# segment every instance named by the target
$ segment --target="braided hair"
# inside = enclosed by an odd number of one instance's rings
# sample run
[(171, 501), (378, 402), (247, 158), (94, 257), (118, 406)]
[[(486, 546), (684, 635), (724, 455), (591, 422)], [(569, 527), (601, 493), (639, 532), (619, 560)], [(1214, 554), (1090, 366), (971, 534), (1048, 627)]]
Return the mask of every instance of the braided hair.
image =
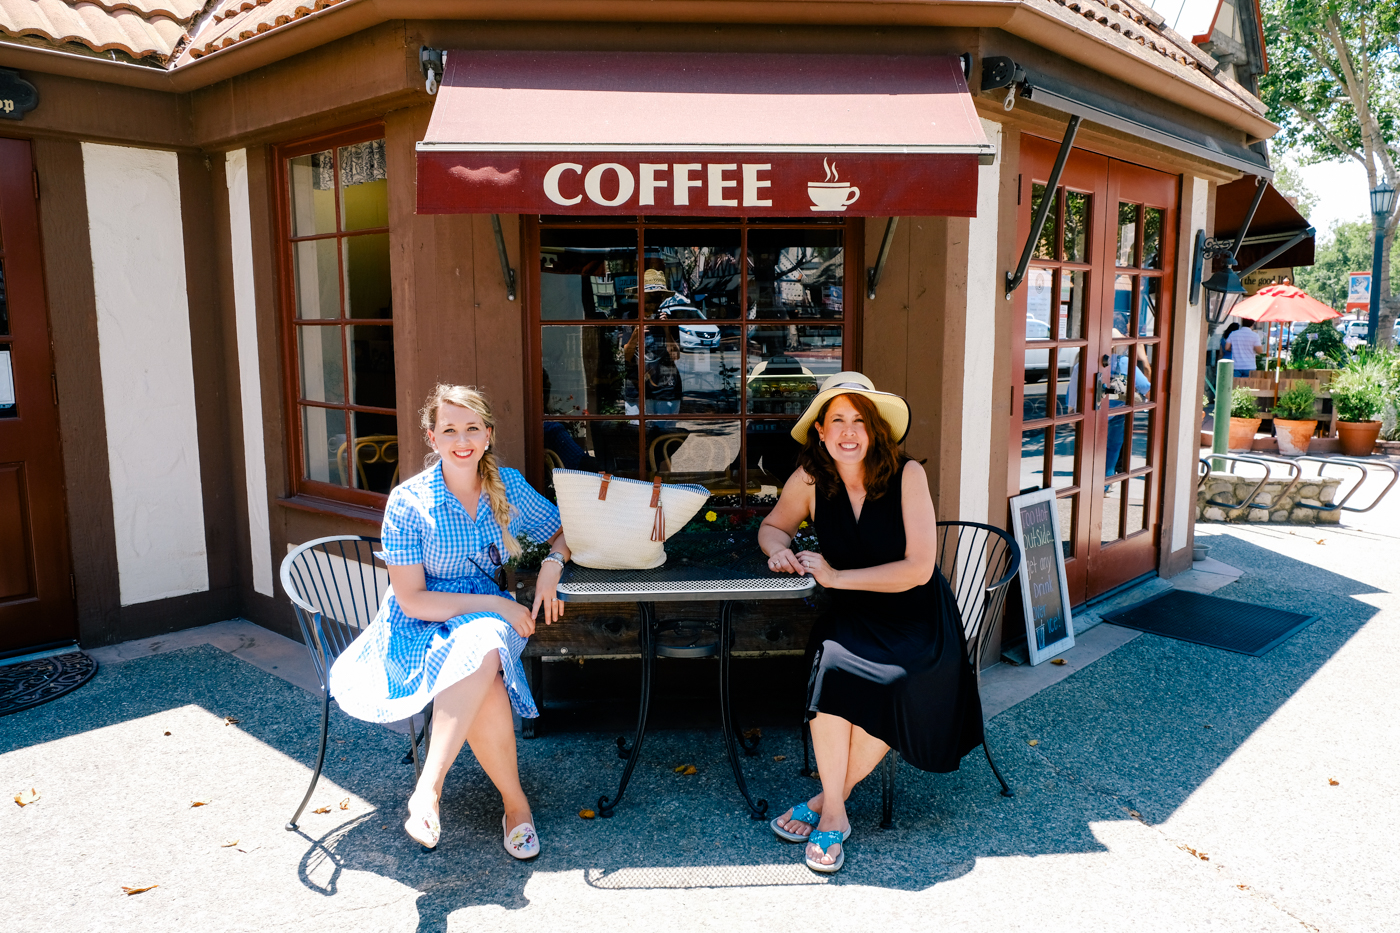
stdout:
[[(510, 522), (514, 509), (508, 499), (506, 489), (500, 474), (499, 460), (492, 445), (483, 451), (478, 466), (478, 473), (484, 490), (487, 494), (491, 511), (501, 531), (503, 546), (510, 557), (518, 558), (523, 550), (510, 530)], [(445, 403), (468, 409), (479, 415), (486, 426), (494, 432), (496, 424), (489, 402), (479, 389), (469, 386), (438, 384), (420, 412), (420, 425), (425, 432), (436, 429), (437, 414), (441, 405)], [(425, 466), (432, 466), (442, 457), (434, 449), (425, 459)]]

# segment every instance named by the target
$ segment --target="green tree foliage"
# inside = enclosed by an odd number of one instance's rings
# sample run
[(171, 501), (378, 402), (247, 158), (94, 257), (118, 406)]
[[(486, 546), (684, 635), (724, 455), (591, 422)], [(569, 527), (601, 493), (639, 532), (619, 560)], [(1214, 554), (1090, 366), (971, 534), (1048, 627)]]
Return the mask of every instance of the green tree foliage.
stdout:
[(1349, 355), (1341, 335), (1331, 321), (1310, 323), (1302, 332), (1295, 336), (1290, 349), (1290, 358), (1294, 368), (1306, 368), (1314, 364), (1320, 359), (1338, 363), (1345, 363), (1348, 359)]
[(1319, 200), (1318, 196), (1307, 187), (1301, 175), (1295, 167), (1285, 162), (1281, 162), (1275, 165), (1276, 173), (1273, 184), (1279, 191), (1293, 200), (1298, 211), (1305, 217), (1310, 217)]
[[(1400, 180), (1391, 148), (1400, 136), (1400, 0), (1266, 0), (1262, 3), (1270, 70), (1261, 82), (1261, 95), (1269, 107), (1271, 118), (1282, 125), (1275, 143), (1310, 163), (1354, 159), (1366, 169), (1369, 187), (1375, 187), (1383, 179), (1400, 189)], [(1383, 264), (1379, 294), (1383, 300), (1391, 295), (1388, 255)], [(1383, 304), (1381, 337), (1388, 340), (1395, 312)], [(1400, 211), (1390, 214), (1384, 236), (1392, 236)]]
[[(1370, 271), (1373, 248), (1372, 223), (1359, 219), (1354, 221), (1335, 222), (1329, 230), (1319, 236), (1313, 266), (1295, 268), (1295, 284), (1314, 298), (1342, 313), (1345, 309), (1348, 287), (1348, 277), (1351, 272)], [(1397, 292), (1399, 269), (1394, 262), (1390, 263), (1392, 292)]]

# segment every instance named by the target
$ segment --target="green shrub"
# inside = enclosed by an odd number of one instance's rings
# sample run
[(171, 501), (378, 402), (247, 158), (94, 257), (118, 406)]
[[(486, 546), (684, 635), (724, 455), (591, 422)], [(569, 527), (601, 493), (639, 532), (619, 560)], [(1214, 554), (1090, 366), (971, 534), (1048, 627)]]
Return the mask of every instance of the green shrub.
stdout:
[(1290, 352), (1290, 362), (1294, 368), (1315, 368), (1320, 361), (1329, 360), (1338, 363), (1347, 363), (1349, 355), (1340, 332), (1329, 322), (1316, 322), (1309, 325), (1300, 333), (1294, 337)]
[(1273, 412), (1275, 417), (1284, 420), (1313, 420), (1315, 416), (1314, 412), (1315, 392), (1310, 383), (1301, 382), (1292, 388), (1281, 394)]
[(1339, 420), (1347, 422), (1374, 421), (1386, 403), (1387, 361), (1381, 354), (1360, 353), (1346, 366), (1330, 387), (1333, 403), (1337, 411)]
[(1231, 407), (1230, 414), (1232, 418), (1253, 419), (1259, 417), (1259, 410), (1255, 396), (1251, 394), (1237, 390), (1231, 394)]

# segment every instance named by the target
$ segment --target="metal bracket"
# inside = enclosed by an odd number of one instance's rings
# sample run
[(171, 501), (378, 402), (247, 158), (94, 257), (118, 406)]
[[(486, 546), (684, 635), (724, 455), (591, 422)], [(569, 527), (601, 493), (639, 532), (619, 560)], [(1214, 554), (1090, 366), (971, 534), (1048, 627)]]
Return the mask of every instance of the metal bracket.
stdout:
[(516, 287), (516, 271), (510, 267), (502, 229), (498, 214), (491, 214), (492, 225), (504, 282), (506, 286), (508, 300), (515, 301), (517, 296)]
[(867, 269), (867, 297), (872, 300), (876, 297), (876, 290), (891, 248), (893, 235), (898, 222), (899, 217), (890, 217), (887, 223), (875, 266)]
[(436, 94), (444, 71), (444, 54), (442, 50), (421, 46), (419, 56), (420, 68), (425, 78), (425, 90), (430, 96)]
[[(1320, 512), (1328, 512), (1343, 510), (1360, 513), (1368, 512), (1380, 502), (1400, 478), (1400, 472), (1391, 464), (1383, 460), (1365, 461), (1356, 458), (1342, 457), (1328, 458), (1304, 455), (1294, 459), (1318, 463), (1318, 478), (1322, 479), (1323, 471), (1328, 464), (1338, 464), (1359, 470), (1362, 475), (1360, 481), (1347, 492), (1340, 501), (1329, 506), (1316, 507), (1299, 503), (1299, 507), (1311, 509)], [(1392, 472), (1392, 479), (1376, 497), (1370, 505), (1363, 508), (1347, 507), (1346, 502), (1369, 480), (1369, 466), (1377, 466)]]
[(1077, 114), (1070, 117), (1066, 132), (1046, 187), (1046, 193), (1032, 220), (1031, 229), (1015, 272), (1006, 272), (1006, 297), (1008, 301), (1024, 279), (1035, 245), (1039, 239), (1051, 208), (1058, 199), (1059, 182), (1082, 118)]
[(1255, 454), (1249, 456), (1224, 453), (1213, 453), (1207, 457), (1202, 457), (1200, 462), (1208, 469), (1201, 479), (1208, 480), (1211, 460), (1231, 460), (1230, 472), (1234, 473), (1234, 463), (1249, 463), (1263, 467), (1265, 473), (1251, 492), (1239, 503), (1227, 503), (1210, 498), (1206, 500), (1208, 504), (1227, 509), (1235, 517), (1244, 514), (1247, 509), (1262, 509), (1268, 512), (1273, 506), (1257, 504), (1253, 501), (1263, 488), (1266, 483), (1273, 479), (1269, 463), (1279, 463), (1291, 469), (1291, 483), (1279, 494), (1278, 499), (1284, 498), (1297, 484), (1301, 476), (1301, 470), (1296, 464), (1288, 460)]

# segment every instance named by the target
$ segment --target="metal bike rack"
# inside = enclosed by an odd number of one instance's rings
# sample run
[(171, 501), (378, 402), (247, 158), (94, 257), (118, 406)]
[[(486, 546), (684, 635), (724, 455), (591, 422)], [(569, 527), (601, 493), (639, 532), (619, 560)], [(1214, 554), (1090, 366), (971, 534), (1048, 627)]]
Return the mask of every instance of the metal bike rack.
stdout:
[(1249, 455), (1222, 453), (1213, 453), (1200, 458), (1200, 462), (1205, 468), (1201, 478), (1208, 479), (1212, 460), (1224, 460), (1232, 462), (1229, 472), (1234, 473), (1234, 463), (1249, 463), (1263, 467), (1264, 475), (1241, 504), (1228, 503), (1209, 498), (1206, 503), (1242, 514), (1242, 510), (1248, 508), (1269, 510), (1273, 507), (1262, 505), (1252, 502), (1266, 483), (1273, 479), (1269, 463), (1276, 463), (1289, 467), (1292, 472), (1291, 482), (1276, 498), (1281, 499), (1291, 491), (1301, 478), (1301, 470), (1291, 461), (1257, 454)]
[[(1358, 458), (1344, 457), (1323, 457), (1304, 455), (1292, 459), (1318, 463), (1318, 478), (1321, 479), (1326, 466), (1334, 464), (1353, 468), (1361, 472), (1361, 480), (1347, 492), (1339, 502), (1324, 506), (1312, 506), (1299, 502), (1298, 507), (1307, 508), (1321, 512), (1329, 512), (1344, 510), (1359, 513), (1367, 512), (1374, 508), (1395, 485), (1400, 478), (1400, 473), (1393, 464), (1383, 460), (1364, 461)], [(1391, 472), (1392, 476), (1391, 480), (1375, 498), (1371, 504), (1363, 508), (1349, 507), (1345, 504), (1370, 478), (1370, 466), (1379, 466)]]

